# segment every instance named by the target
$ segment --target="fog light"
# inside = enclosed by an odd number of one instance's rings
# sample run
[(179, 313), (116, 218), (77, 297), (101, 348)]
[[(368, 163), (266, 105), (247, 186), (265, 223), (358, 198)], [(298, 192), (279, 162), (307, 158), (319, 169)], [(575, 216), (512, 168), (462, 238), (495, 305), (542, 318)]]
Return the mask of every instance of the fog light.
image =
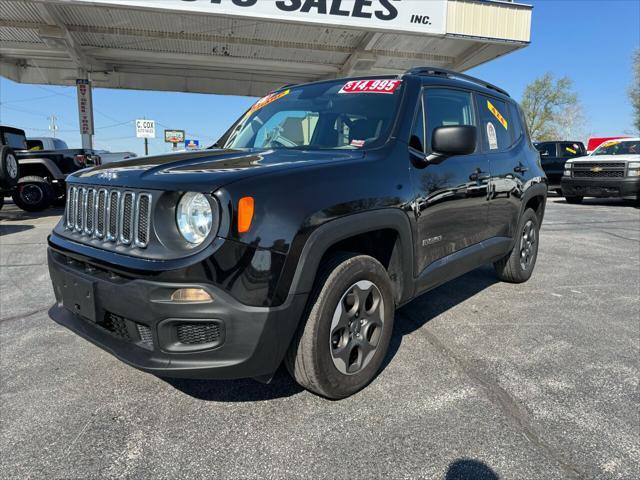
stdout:
[(209, 293), (202, 289), (196, 288), (182, 288), (174, 291), (171, 296), (171, 301), (178, 302), (191, 302), (208, 303), (213, 302), (213, 298), (211, 297)]

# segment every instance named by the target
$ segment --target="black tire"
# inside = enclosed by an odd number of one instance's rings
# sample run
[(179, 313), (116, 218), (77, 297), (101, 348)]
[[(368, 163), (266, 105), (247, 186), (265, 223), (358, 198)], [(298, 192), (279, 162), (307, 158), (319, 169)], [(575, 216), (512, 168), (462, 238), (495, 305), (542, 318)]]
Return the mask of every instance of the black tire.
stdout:
[(18, 182), (20, 173), (19, 164), (14, 152), (9, 146), (2, 146), (0, 149), (0, 188), (6, 189), (10, 189), (16, 186)]
[[(391, 282), (385, 269), (376, 259), (363, 255), (340, 253), (329, 258), (321, 267), (308, 302), (306, 313), (285, 358), (285, 364), (292, 377), (302, 386), (308, 390), (330, 399), (339, 399), (347, 397), (362, 389), (374, 379), (382, 364), (392, 335), (395, 306)], [(351, 319), (344, 328), (339, 326), (340, 322), (331, 329), (337, 309), (343, 309), (339, 318)], [(346, 362), (341, 361), (334, 352), (346, 352)], [(375, 287), (368, 290), (358, 287), (369, 284)], [(354, 299), (353, 305), (346, 306), (350, 297)], [(350, 364), (353, 352), (357, 353), (354, 362)], [(375, 326), (375, 322), (380, 322), (380, 327)], [(347, 371), (341, 372), (340, 365)]]
[(4, 204), (4, 194), (0, 192), (0, 211), (3, 208)]
[(563, 189), (559, 188), (555, 190), (555, 193), (560, 196), (562, 196), (563, 195), (562, 190)]
[(19, 180), (17, 189), (12, 196), (15, 204), (20, 208), (28, 212), (40, 212), (51, 206), (55, 196), (54, 190), (50, 183), (41, 177), (35, 176), (27, 176)]
[(533, 209), (527, 209), (524, 213), (519, 223), (515, 245), (509, 255), (494, 263), (494, 267), (500, 280), (511, 283), (522, 283), (528, 281), (532, 274), (535, 266), (537, 257), (539, 241), (539, 221)]
[(566, 196), (564, 197), (567, 203), (572, 204), (578, 204), (582, 203), (584, 197), (582, 196)]

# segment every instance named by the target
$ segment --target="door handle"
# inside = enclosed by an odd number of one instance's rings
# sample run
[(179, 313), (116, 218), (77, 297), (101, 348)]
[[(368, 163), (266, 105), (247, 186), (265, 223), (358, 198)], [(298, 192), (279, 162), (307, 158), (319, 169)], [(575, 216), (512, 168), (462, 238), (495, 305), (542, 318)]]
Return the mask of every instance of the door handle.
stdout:
[(524, 173), (528, 171), (528, 168), (523, 165), (524, 164), (520, 164), (514, 168), (514, 172), (519, 173)]
[(471, 181), (475, 181), (479, 182), (490, 179), (490, 175), (486, 172), (481, 171), (481, 169), (477, 168), (474, 172), (470, 174), (469, 179)]

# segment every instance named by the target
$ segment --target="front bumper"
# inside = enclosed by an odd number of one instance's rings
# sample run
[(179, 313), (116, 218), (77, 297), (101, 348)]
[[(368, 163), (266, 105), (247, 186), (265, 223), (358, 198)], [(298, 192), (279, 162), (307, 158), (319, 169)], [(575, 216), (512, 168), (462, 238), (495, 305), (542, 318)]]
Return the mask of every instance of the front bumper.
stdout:
[(640, 177), (610, 178), (576, 178), (563, 176), (562, 179), (562, 190), (564, 196), (601, 197), (620, 197), (635, 198), (640, 192)]
[[(48, 311), (52, 319), (134, 367), (159, 376), (203, 379), (268, 378), (278, 369), (303, 313), (307, 295), (293, 295), (280, 307), (253, 307), (242, 304), (223, 291), (209, 284), (172, 284), (137, 278), (126, 278), (109, 271), (95, 268), (67, 256), (62, 252), (49, 248), (48, 263), (57, 303)], [(213, 303), (188, 304), (171, 302), (170, 295), (175, 289), (184, 287), (201, 288), (209, 292), (214, 299)], [(191, 332), (190, 337), (184, 337), (184, 331)]]

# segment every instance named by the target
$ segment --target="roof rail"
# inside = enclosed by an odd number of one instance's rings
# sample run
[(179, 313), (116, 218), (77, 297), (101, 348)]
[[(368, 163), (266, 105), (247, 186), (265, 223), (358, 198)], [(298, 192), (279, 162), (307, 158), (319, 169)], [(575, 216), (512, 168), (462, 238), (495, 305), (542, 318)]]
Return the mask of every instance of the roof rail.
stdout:
[(415, 67), (405, 72), (405, 74), (410, 75), (427, 76), (425, 75), (438, 76), (444, 76), (450, 78), (457, 78), (471, 82), (496, 91), (508, 97), (511, 97), (506, 91), (492, 84), (472, 76), (438, 67), (432, 67), (427, 66), (423, 67)]

